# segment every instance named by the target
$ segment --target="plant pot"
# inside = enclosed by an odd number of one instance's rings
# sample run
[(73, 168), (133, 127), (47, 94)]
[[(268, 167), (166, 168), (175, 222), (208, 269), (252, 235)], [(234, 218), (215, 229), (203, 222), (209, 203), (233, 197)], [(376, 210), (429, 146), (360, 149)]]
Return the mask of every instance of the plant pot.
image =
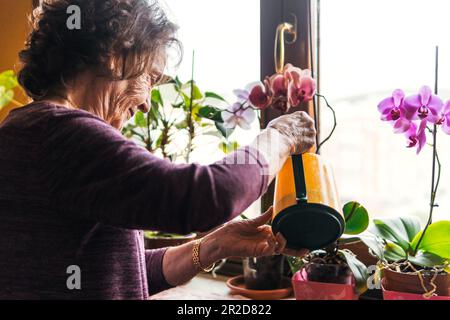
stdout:
[(383, 279), (382, 282), (383, 299), (386, 300), (432, 300), (430, 301), (437, 300), (446, 300), (450, 301), (450, 297), (448, 296), (433, 296), (429, 298), (424, 297), (423, 294), (417, 294), (411, 293), (401, 292), (386, 290), (385, 287), (385, 279)]
[(148, 233), (145, 233), (144, 239), (145, 245), (146, 250), (156, 249), (170, 247), (178, 246), (189, 242), (196, 239), (197, 234), (193, 233), (186, 235), (171, 235), (170, 237), (164, 236), (157, 236), (153, 235), (148, 237)]
[(252, 290), (275, 290), (283, 288), (283, 281), (284, 263), (285, 259), (284, 256), (278, 255), (279, 256), (274, 256), (255, 258), (246, 258), (243, 260), (244, 278), (246, 288)]
[[(308, 275), (306, 270), (302, 270), (293, 275), (292, 282), (296, 299), (297, 300), (358, 300), (359, 296), (355, 292), (355, 280), (352, 275), (347, 277), (345, 281), (347, 283), (331, 283), (317, 282), (308, 280)], [(342, 278), (338, 280), (342, 282)]]
[[(384, 298), (394, 298), (399, 295), (393, 295), (389, 292), (394, 292), (401, 293), (404, 297), (408, 296), (403, 294), (412, 294), (423, 298), (424, 290), (421, 284), (420, 278), (414, 274), (397, 272), (386, 268), (383, 271), (383, 290), (389, 293)], [(437, 296), (446, 297), (450, 297), (450, 274), (444, 274), (442, 275), (438, 275), (434, 281)], [(429, 291), (434, 287), (430, 284), (433, 277), (433, 275), (423, 276), (424, 284)]]
[(341, 250), (342, 249), (346, 249), (352, 252), (356, 255), (357, 259), (361, 261), (362, 263), (368, 267), (371, 266), (376, 266), (378, 262), (378, 259), (370, 254), (369, 252), (369, 248), (362, 241), (358, 240), (359, 241), (356, 241), (340, 245)]

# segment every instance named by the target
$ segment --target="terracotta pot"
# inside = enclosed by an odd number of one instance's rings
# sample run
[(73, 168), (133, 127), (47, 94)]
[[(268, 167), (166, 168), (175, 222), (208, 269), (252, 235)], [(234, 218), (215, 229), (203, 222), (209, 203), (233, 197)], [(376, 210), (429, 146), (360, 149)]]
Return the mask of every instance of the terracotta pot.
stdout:
[(255, 258), (245, 258), (243, 261), (245, 288), (252, 290), (274, 290), (281, 289), (283, 286), (284, 260), (285, 262), (284, 256), (278, 255), (279, 256), (274, 256)]
[(368, 266), (372, 266), (377, 265), (378, 261), (378, 259), (370, 254), (369, 252), (369, 248), (361, 241), (355, 241), (353, 242), (341, 245), (340, 246), (341, 249), (345, 249), (349, 250), (354, 253), (359, 260), (368, 267)]
[(385, 280), (384, 278), (382, 281), (383, 300), (388, 300), (439, 300), (446, 300), (450, 301), (450, 296), (433, 296), (429, 298), (425, 298), (422, 294), (417, 294), (401, 292), (393, 291), (386, 290), (384, 286)]
[(308, 281), (308, 276), (305, 270), (297, 272), (293, 277), (292, 280), (296, 300), (358, 300), (359, 296), (355, 292), (355, 280), (353, 276), (347, 277), (346, 282), (348, 282), (343, 284)]
[(149, 250), (169, 247), (178, 246), (189, 242), (196, 239), (197, 235), (198, 234), (192, 233), (188, 235), (179, 236), (170, 238), (166, 237), (149, 237), (145, 236), (144, 239), (145, 244), (145, 248)]
[[(418, 276), (414, 274), (403, 273), (394, 271), (389, 269), (384, 269), (383, 274), (383, 281), (384, 289), (388, 291), (400, 292), (407, 293), (423, 295), (424, 291)], [(438, 275), (433, 283), (437, 286), (436, 293), (439, 296), (450, 296), (450, 277), (449, 273), (444, 275)], [(433, 277), (433, 274), (428, 276), (424, 276), (424, 283), (427, 289), (430, 290), (432, 289), (430, 282)]]

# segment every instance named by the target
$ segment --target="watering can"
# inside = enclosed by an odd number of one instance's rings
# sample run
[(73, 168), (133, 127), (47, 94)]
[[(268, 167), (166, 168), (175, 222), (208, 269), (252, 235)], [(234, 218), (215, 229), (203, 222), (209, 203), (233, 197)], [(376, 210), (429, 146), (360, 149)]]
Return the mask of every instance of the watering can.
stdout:
[(275, 234), (280, 232), (287, 241), (287, 247), (294, 250), (303, 249), (314, 250), (326, 247), (338, 240), (345, 230), (345, 221), (341, 210), (341, 206), (331, 166), (319, 155), (311, 153), (296, 155), (289, 158), (276, 178), (272, 227)]

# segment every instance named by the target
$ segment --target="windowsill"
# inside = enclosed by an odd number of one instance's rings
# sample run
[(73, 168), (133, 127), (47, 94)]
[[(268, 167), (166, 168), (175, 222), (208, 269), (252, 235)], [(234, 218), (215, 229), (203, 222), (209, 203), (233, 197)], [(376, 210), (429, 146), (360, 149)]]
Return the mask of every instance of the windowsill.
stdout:
[(157, 294), (151, 297), (150, 300), (248, 300), (244, 297), (239, 295), (231, 295), (229, 289), (226, 284), (228, 277), (220, 276), (214, 278), (209, 274), (201, 274), (186, 284)]
[[(240, 295), (232, 295), (229, 288), (227, 287), (226, 282), (230, 277), (218, 276), (215, 278), (210, 274), (201, 274), (186, 284), (157, 294), (150, 297), (150, 300), (249, 300), (249, 299)], [(360, 298), (360, 300), (382, 300), (381, 292), (369, 292)], [(292, 296), (289, 300), (294, 300)]]

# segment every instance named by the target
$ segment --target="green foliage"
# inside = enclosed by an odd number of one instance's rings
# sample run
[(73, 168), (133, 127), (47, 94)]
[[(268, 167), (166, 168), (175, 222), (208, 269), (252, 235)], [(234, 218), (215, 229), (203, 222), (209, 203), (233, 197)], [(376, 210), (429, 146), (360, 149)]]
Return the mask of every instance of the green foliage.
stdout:
[[(221, 114), (226, 100), (214, 92), (207, 92), (203, 93), (193, 80), (183, 83), (177, 77), (168, 83), (155, 88), (151, 93), (151, 108), (147, 114), (139, 111), (135, 114), (134, 121), (130, 121), (122, 131), (126, 137), (135, 139), (152, 153), (161, 153), (163, 157), (173, 160), (181, 155), (189, 163), (189, 156), (195, 147), (194, 139), (201, 135), (210, 135), (218, 137), (218, 147), (226, 153), (236, 149), (237, 144), (228, 140), (233, 131), (224, 128)], [(168, 147), (175, 135), (186, 135), (188, 142), (182, 150), (176, 150)]]
[(410, 241), (412, 241), (414, 236), (420, 231), (420, 224), (419, 220), (415, 217), (397, 217), (399, 218), (394, 218), (376, 219), (373, 221), (375, 226), (374, 230), (378, 236), (382, 238), (390, 241), (396, 244), (400, 247), (407, 252), (410, 248)]
[[(419, 250), (436, 255), (445, 259), (450, 259), (450, 221), (440, 221), (430, 225), (421, 242), (418, 249)], [(416, 235), (412, 241), (411, 246), (415, 249), (423, 232), (416, 234)]]
[(357, 289), (359, 293), (364, 293), (367, 289), (367, 281), (369, 274), (366, 266), (360, 261), (357, 258), (353, 253), (347, 250), (339, 250), (338, 253), (344, 259), (351, 270), (355, 278), (356, 284)]
[(378, 219), (374, 220), (374, 228), (371, 229), (372, 237), (370, 241), (366, 241), (371, 237), (366, 237), (364, 242), (378, 258), (381, 262), (390, 263), (408, 261), (417, 266), (422, 267), (443, 267), (448, 269), (448, 265), (450, 258), (450, 221), (443, 221), (434, 223), (429, 226), (418, 248), (416, 248), (422, 235), (420, 224), (417, 218), (413, 217), (396, 217), (392, 218)]
[(18, 82), (16, 77), (13, 71), (9, 70), (4, 72), (0, 73), (0, 109), (4, 107), (13, 101), (14, 97), (14, 93), (13, 89), (17, 87), (18, 86)]
[(361, 233), (365, 231), (369, 225), (369, 216), (367, 211), (362, 205), (357, 202), (349, 202), (343, 206), (343, 211), (346, 223), (345, 234), (352, 235), (356, 235)]

